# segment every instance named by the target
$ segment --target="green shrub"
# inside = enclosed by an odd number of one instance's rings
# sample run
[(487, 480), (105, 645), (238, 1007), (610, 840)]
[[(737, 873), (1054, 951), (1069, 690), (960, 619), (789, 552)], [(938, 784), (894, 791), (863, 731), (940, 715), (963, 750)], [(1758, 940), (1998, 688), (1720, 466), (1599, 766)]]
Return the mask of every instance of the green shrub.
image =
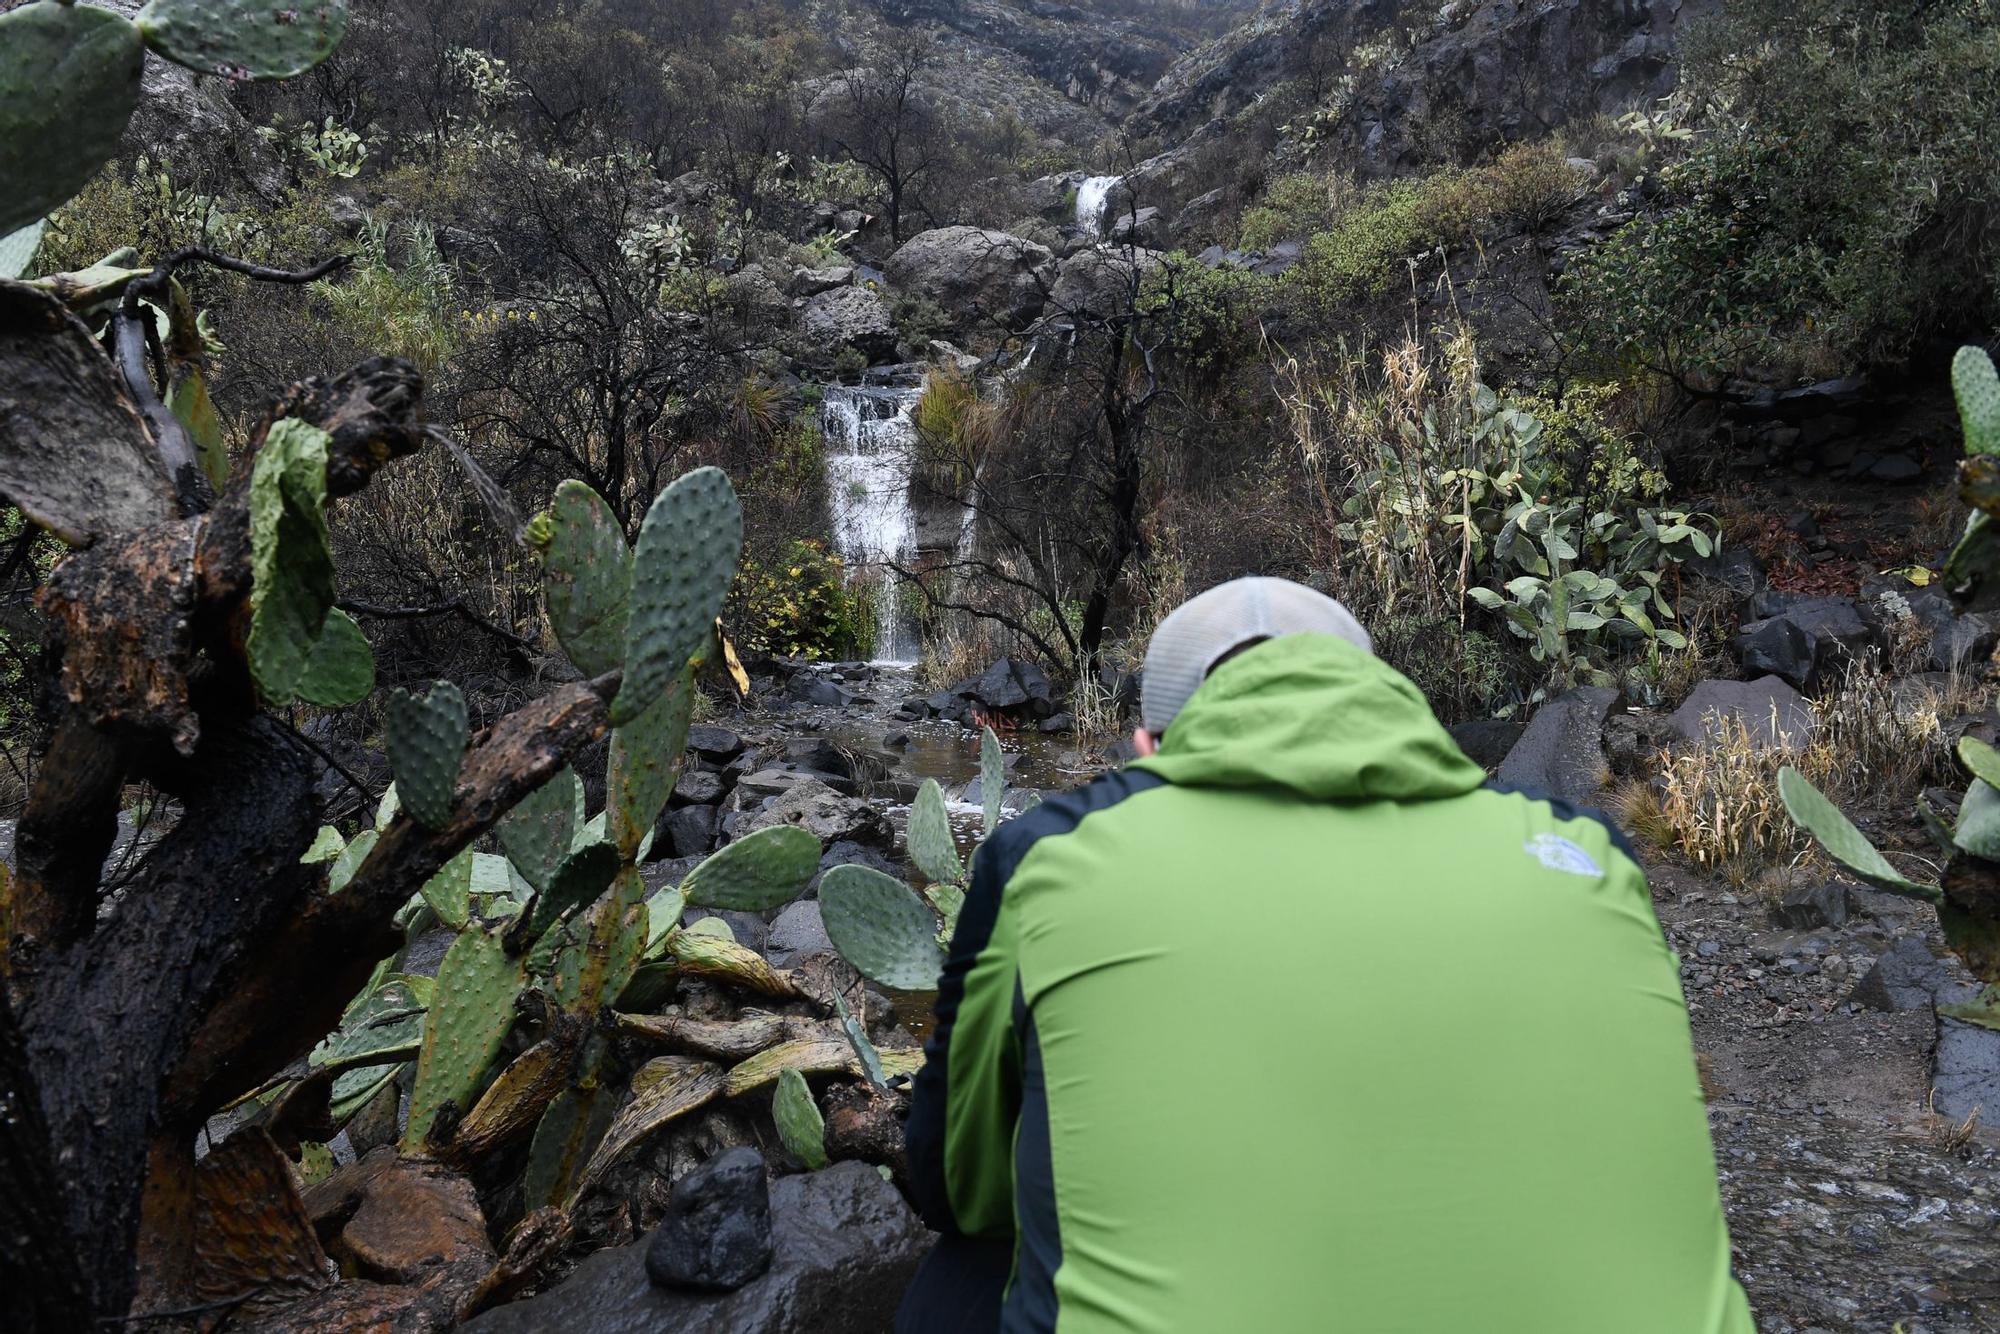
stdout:
[(872, 649), (872, 620), (865, 592), (849, 587), (843, 563), (814, 540), (794, 540), (767, 562), (745, 555), (731, 599), (735, 641), (747, 650), (816, 660), (845, 660), (866, 657)]

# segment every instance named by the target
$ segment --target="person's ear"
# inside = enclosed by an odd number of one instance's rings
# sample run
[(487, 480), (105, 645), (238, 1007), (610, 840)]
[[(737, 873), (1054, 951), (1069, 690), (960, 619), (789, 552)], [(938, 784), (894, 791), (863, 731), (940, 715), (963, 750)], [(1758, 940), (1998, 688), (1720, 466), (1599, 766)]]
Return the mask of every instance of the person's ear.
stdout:
[(1150, 757), (1158, 751), (1158, 742), (1151, 732), (1143, 727), (1134, 730), (1133, 737), (1133, 742), (1135, 750), (1140, 758)]

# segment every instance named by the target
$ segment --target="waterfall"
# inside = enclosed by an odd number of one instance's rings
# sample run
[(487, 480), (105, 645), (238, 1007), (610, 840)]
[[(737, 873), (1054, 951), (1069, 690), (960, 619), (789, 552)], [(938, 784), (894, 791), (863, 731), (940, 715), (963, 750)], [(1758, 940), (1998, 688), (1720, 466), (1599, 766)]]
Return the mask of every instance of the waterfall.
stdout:
[(1122, 178), (1118, 176), (1096, 176), (1085, 179), (1078, 188), (1075, 209), (1076, 224), (1094, 237), (1101, 236), (1109, 192)]
[(917, 524), (910, 494), (911, 474), (917, 460), (916, 429), (910, 415), (921, 393), (921, 386), (827, 386), (823, 389), (821, 421), (825, 442), (825, 465), (837, 551), (849, 570), (878, 575), (874, 655), (877, 662), (907, 664), (917, 661), (921, 648), (917, 628), (903, 606), (900, 580), (888, 563), (908, 565), (917, 553)]

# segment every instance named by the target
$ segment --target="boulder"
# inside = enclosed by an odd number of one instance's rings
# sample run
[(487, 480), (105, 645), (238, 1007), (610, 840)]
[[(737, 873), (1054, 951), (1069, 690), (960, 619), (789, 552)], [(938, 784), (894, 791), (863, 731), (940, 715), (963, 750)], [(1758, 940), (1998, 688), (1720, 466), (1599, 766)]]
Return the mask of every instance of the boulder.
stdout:
[(786, 906), (769, 926), (767, 956), (772, 965), (779, 968), (794, 967), (807, 956), (832, 952), (834, 947), (827, 934), (818, 902), (800, 901)]
[(819, 882), (829, 870), (840, 865), (855, 864), (867, 866), (890, 876), (901, 878), (904, 873), (903, 867), (875, 848), (848, 839), (830, 844), (823, 853), (819, 869), (803, 897), (812, 898), (817, 896)]
[(1773, 915), (1780, 924), (1800, 930), (1812, 930), (1843, 925), (1849, 917), (1849, 905), (1846, 884), (1837, 880), (1829, 880), (1800, 886), (1785, 894)]
[(2000, 645), (2000, 617), (1987, 613), (1960, 614), (1947, 595), (1935, 588), (1898, 594), (1916, 621), (1923, 626), (1929, 637), (1928, 665), (1937, 672), (1959, 671), (1985, 662)]
[(1468, 757), (1490, 772), (1499, 767), (1524, 733), (1524, 724), (1506, 719), (1481, 719), (1455, 724), (1448, 729), (1454, 740)]
[(1713, 552), (1710, 556), (1693, 558), (1682, 563), (1680, 569), (1689, 575), (1724, 588), (1747, 600), (1763, 592), (1768, 586), (1763, 566), (1754, 553), (1746, 547), (1731, 544)]
[(1689, 741), (1713, 744), (1724, 719), (1742, 724), (1756, 749), (1799, 748), (1809, 742), (1817, 726), (1817, 718), (1805, 698), (1775, 674), (1752, 681), (1710, 680), (1698, 684), (1668, 721), (1668, 727)]
[(793, 296), (808, 298), (840, 288), (853, 285), (856, 272), (851, 265), (830, 265), (825, 267), (794, 269), (787, 286)]
[(1184, 247), (1191, 239), (1203, 239), (1220, 231), (1229, 214), (1229, 195), (1226, 188), (1218, 188), (1198, 196), (1184, 204), (1178, 212), (1172, 225), (1172, 233)]
[(1130, 308), (1145, 277), (1159, 268), (1164, 258), (1154, 250), (1092, 247), (1076, 252), (1060, 262), (1048, 299), (1048, 314), (1071, 316), (1110, 316)]
[(816, 673), (802, 672), (792, 678), (787, 687), (787, 696), (797, 702), (820, 707), (843, 707), (853, 702), (854, 695)]
[(676, 805), (711, 805), (719, 801), (725, 793), (726, 783), (722, 775), (714, 770), (684, 769), (669, 799)]
[(664, 812), (656, 825), (653, 850), (659, 857), (703, 857), (713, 849), (718, 823), (718, 809), (715, 805), (701, 804), (677, 807)]
[(1882, 641), (1880, 632), (1853, 598), (1792, 594), (1766, 590), (1750, 599), (1750, 620), (1740, 628), (1734, 643), (1740, 665), (1748, 672), (1776, 674), (1804, 689)]
[(659, 1288), (647, 1277), (647, 1242), (603, 1250), (587, 1257), (567, 1279), (533, 1299), (490, 1311), (463, 1327), (478, 1334), (544, 1334), (551, 1330), (588, 1331), (592, 1334), (748, 1334), (877, 1334), (891, 1327), (900, 1298), (928, 1245), (929, 1235), (892, 1185), (866, 1163), (844, 1161), (820, 1172), (783, 1178), (769, 1187), (772, 1257), (770, 1269), (734, 1292), (720, 1295), (700, 1295)]
[(1963, 1121), (2000, 1107), (2000, 1032), (1941, 1015), (1932, 1072), (1932, 1111), (1954, 1121)]
[(729, 729), (706, 725), (692, 725), (688, 731), (687, 747), (704, 759), (717, 763), (726, 763), (743, 752), (745, 744), (741, 736)]
[(804, 335), (815, 350), (830, 354), (849, 347), (867, 357), (871, 364), (894, 359), (898, 334), (889, 308), (879, 295), (864, 287), (846, 286), (820, 292), (805, 301), (801, 316)]
[(932, 697), (930, 701), (933, 711), (946, 716), (966, 718), (972, 705), (986, 713), (1023, 714), (1043, 719), (1056, 713), (1053, 687), (1044, 673), (1031, 662), (1003, 657), (997, 660), (978, 676), (966, 679)]
[(1164, 246), (1166, 226), (1158, 208), (1147, 206), (1121, 213), (1110, 220), (1109, 239), (1117, 246), (1141, 246), (1157, 249)]
[(1585, 804), (1595, 801), (1611, 776), (1601, 739), (1605, 717), (1619, 693), (1611, 687), (1576, 688), (1542, 705), (1500, 765), (1496, 776), (1501, 783), (1548, 797)]
[(824, 844), (844, 840), (885, 848), (891, 846), (893, 836), (887, 817), (870, 802), (844, 796), (815, 778), (804, 777), (745, 821), (739, 833), (747, 834), (761, 828), (782, 824), (793, 824), (810, 831)]
[(1950, 986), (1949, 974), (1920, 937), (1905, 936), (1897, 939), (1874, 963), (1853, 989), (1849, 999), (1869, 1008), (1892, 1012), (1929, 1009), (1939, 994)]
[(926, 297), (965, 326), (995, 326), (1018, 330), (1041, 311), (1046, 281), (1052, 272), (1053, 254), (1045, 247), (1009, 233), (968, 226), (950, 226), (920, 233), (907, 241), (887, 260), (886, 275), (897, 291)]
[(646, 1249), (645, 1270), (655, 1284), (676, 1290), (711, 1293), (732, 1292), (768, 1271), (773, 1259), (773, 1241), (769, 1194), (764, 1161), (755, 1148), (739, 1147), (725, 1151), (684, 1176), (673, 1188), (667, 1213)]

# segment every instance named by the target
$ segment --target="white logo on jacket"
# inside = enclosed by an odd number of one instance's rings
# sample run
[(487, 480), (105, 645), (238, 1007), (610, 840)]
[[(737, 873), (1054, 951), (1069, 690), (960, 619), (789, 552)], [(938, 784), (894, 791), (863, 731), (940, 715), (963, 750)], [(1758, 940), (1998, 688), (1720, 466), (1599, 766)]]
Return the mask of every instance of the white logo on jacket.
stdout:
[(1524, 851), (1537, 858), (1548, 869), (1575, 875), (1595, 878), (1604, 875), (1603, 870), (1583, 848), (1571, 841), (1556, 834), (1545, 832), (1534, 836), (1524, 844)]

